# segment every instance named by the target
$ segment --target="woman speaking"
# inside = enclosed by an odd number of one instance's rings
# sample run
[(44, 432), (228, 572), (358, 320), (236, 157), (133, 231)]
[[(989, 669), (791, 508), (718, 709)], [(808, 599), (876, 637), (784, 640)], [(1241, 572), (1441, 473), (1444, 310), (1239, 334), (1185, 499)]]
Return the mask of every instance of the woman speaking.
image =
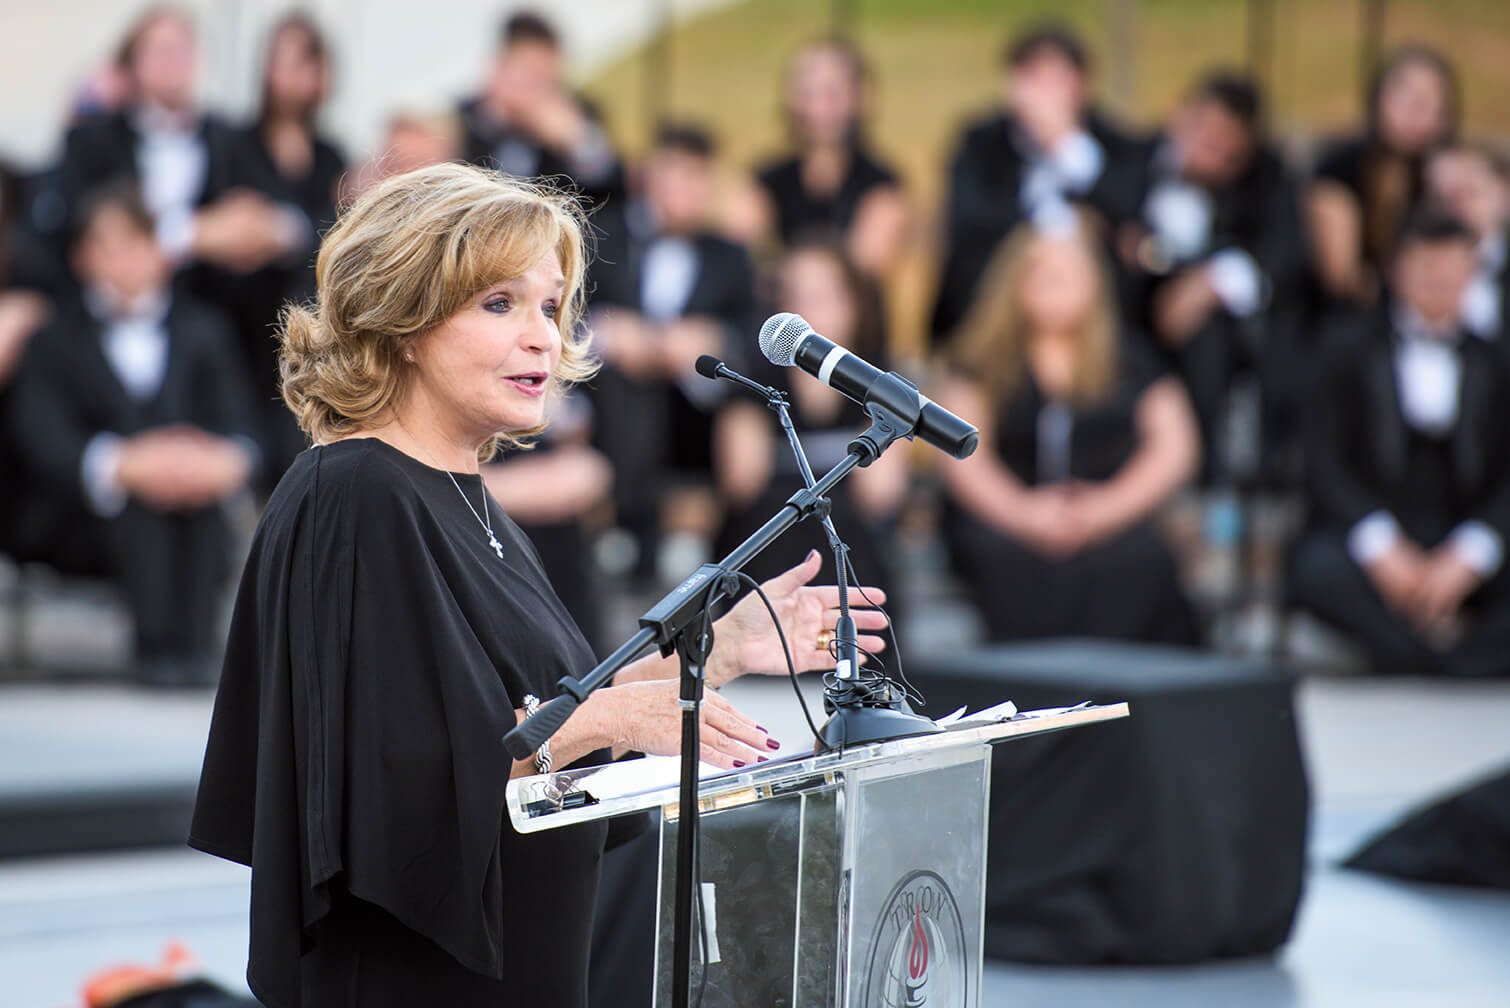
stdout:
[[(506, 821), (505, 788), (510, 776), (535, 773), (536, 760), (509, 762), (499, 740), (563, 676), (591, 668), (595, 658), (558, 599), (530, 543), (487, 494), (477, 468), (498, 446), (539, 432), (550, 395), (593, 370), (577, 324), (584, 268), (582, 223), (571, 200), (468, 167), (444, 164), (390, 179), (364, 194), (325, 237), (317, 262), (317, 299), (284, 314), (281, 369), (284, 398), (313, 442), (284, 476), (262, 516), (238, 593), (189, 842), (200, 849), (252, 866), (249, 985), (269, 1008), (315, 1005), (579, 1006), (585, 1004), (588, 938), (604, 830), (600, 823), (522, 836)], [(587, 701), (536, 757), (560, 767), (609, 760), (616, 751), (676, 754), (680, 737), (674, 662), (652, 657), (631, 665)], [(760, 603), (746, 600), (719, 621), (707, 679), (715, 687), (744, 672), (784, 672), (785, 658)], [(836, 619), (837, 591), (804, 586), (819, 568), (817, 554), (766, 585), (803, 668), (828, 658), (814, 646)], [(711, 691), (703, 707), (702, 759), (727, 768), (763, 759), (778, 746), (763, 730)], [(881, 626), (879, 612), (857, 612), (863, 630)]]

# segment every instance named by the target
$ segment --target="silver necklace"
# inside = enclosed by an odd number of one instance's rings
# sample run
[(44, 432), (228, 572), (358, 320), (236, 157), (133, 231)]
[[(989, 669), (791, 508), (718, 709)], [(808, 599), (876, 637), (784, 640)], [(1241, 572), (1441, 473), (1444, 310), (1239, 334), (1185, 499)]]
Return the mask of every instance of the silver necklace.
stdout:
[[(479, 514), (473, 506), (453, 474), (447, 469), (442, 468), (474, 517), (484, 529), (487, 535), (489, 546), (501, 561), (504, 556), (503, 547), (496, 537), (491, 527), (490, 516), (486, 502), (486, 489), (484, 484), (483, 513)], [(417, 447), (419, 443), (409, 432), (407, 428), (401, 421), (397, 421), (400, 427)]]
[(483, 514), (479, 515), (453, 475), (449, 470), (445, 470), (464, 502), (486, 532), (489, 545), (501, 561), (504, 555), (502, 545), (497, 539), (491, 527), (490, 519), (485, 496), (483, 502)]

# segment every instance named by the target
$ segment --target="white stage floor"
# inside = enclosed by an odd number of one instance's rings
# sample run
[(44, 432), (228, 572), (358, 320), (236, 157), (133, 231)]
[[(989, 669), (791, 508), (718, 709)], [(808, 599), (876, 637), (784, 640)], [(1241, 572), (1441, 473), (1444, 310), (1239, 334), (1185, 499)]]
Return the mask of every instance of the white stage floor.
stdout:
[[(1313, 867), (1295, 936), (1275, 959), (1156, 969), (1056, 969), (988, 964), (982, 1004), (1188, 1008), (1382, 1008), (1430, 1006), (1501, 1008), (1510, 1003), (1510, 895), (1392, 882), (1332, 867), (1364, 837), (1418, 803), (1510, 762), (1510, 683), (1466, 684), (1314, 678), (1301, 687), (1301, 713), (1315, 802), (1311, 843)], [(197, 952), (209, 976), (238, 987), (245, 962), (246, 870), (182, 848), (0, 861), (0, 972), (5, 1004), (14, 1008), (62, 1008), (78, 1003), (78, 983), (90, 971), (119, 961), (155, 961), (165, 941), (180, 937)], [(114, 686), (0, 687), (0, 788), (10, 792), (68, 783), (100, 786), (114, 780), (168, 779), (196, 774), (209, 710), (208, 695), (161, 696)], [(787, 683), (773, 680), (737, 683), (730, 695), (779, 734), (798, 742), (800, 718)]]

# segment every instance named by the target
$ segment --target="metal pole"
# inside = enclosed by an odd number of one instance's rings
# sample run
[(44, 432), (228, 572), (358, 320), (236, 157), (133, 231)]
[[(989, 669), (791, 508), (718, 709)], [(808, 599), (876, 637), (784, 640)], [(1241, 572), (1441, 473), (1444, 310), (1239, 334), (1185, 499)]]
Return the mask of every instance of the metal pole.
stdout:
[(1260, 89), (1267, 89), (1271, 78), (1275, 13), (1275, 7), (1271, 0), (1249, 0), (1247, 7), (1248, 72)]
[(1108, 82), (1110, 87), (1101, 89), (1101, 94), (1111, 96), (1109, 104), (1122, 116), (1131, 117), (1136, 111), (1135, 93), (1137, 78), (1135, 34), (1136, 34), (1138, 0), (1107, 0), (1107, 22), (1110, 26)]
[(658, 126), (668, 117), (671, 93), (671, 64), (670, 42), (673, 20), (672, 0), (651, 0), (652, 14), (655, 26), (652, 30), (651, 42), (646, 46), (643, 66), (645, 133), (647, 145), (652, 141)]
[(1382, 51), (1386, 12), (1386, 0), (1362, 0), (1360, 12), (1360, 68), (1361, 105), (1366, 104), (1371, 83), (1380, 61)]

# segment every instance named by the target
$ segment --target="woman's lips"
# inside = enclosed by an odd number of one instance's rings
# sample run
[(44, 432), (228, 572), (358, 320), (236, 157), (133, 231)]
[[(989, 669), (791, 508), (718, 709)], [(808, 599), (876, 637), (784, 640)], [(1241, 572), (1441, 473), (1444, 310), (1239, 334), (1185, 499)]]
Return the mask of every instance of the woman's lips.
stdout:
[(535, 397), (542, 396), (545, 391), (548, 377), (543, 371), (509, 376), (503, 379), (523, 394)]

